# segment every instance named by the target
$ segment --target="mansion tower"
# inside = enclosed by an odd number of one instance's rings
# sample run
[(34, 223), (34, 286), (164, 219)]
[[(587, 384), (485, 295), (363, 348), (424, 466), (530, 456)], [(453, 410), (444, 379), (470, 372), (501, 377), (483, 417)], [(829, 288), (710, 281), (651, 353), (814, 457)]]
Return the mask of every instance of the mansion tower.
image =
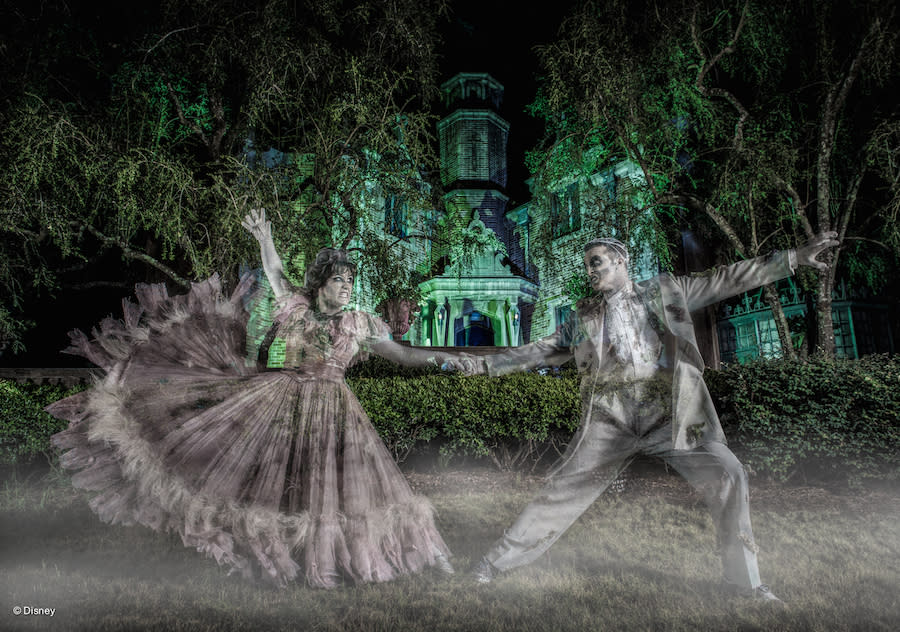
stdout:
[(414, 343), (436, 346), (477, 346), (482, 345), (515, 346), (522, 344), (537, 294), (537, 285), (524, 275), (525, 257), (516, 223), (507, 216), (507, 143), (509, 124), (499, 114), (503, 93), (503, 86), (486, 73), (460, 73), (441, 86), (448, 114), (438, 122), (442, 181), (446, 211), (473, 231), (492, 231), (506, 249), (506, 254), (490, 253), (477, 258), (468, 266), (445, 258), (437, 275), (420, 284), (424, 305), (418, 326), (418, 340)]

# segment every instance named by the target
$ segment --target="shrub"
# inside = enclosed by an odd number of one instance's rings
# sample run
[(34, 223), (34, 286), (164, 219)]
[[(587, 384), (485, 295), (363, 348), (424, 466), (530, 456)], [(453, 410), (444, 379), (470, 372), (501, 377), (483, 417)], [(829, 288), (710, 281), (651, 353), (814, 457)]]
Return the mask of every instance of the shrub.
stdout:
[(836, 471), (852, 485), (873, 476), (896, 476), (900, 449), (900, 358), (878, 355), (856, 360), (831, 361), (819, 359), (804, 363), (775, 360), (761, 360), (706, 373), (706, 380), (714, 399), (728, 437), (740, 452), (743, 460), (753, 469), (783, 481), (799, 475), (806, 477), (834, 477)]
[(67, 426), (67, 422), (53, 417), (44, 411), (44, 407), (57, 400), (76, 393), (86, 387), (80, 386), (72, 388), (59, 385), (42, 384), (38, 385), (30, 383), (20, 384), (7, 380), (0, 380), (0, 464), (9, 464), (31, 460), (38, 455), (51, 453), (50, 436), (62, 430)]
[(519, 374), (495, 378), (483, 376), (433, 375), (410, 377), (359, 378), (350, 380), (351, 386), (379, 432), (396, 456), (406, 456), (419, 440), (441, 440), (441, 452), (446, 458), (458, 454), (491, 458), (500, 469), (514, 468), (530, 457), (539, 457), (543, 451), (569, 436), (578, 425), (579, 409), (576, 377), (547, 377), (531, 374)]
[(346, 378), (350, 380), (361, 378), (406, 377), (412, 378), (430, 375), (448, 375), (438, 367), (416, 368), (402, 366), (378, 356), (372, 355), (367, 359), (352, 366), (346, 371)]
[[(873, 356), (854, 361), (813, 360), (807, 364), (768, 359), (704, 374), (731, 445), (752, 471), (783, 482), (796, 476), (839, 479), (855, 485), (870, 477), (896, 476), (900, 443), (900, 358)], [(370, 376), (351, 380), (351, 384), (376, 427), (400, 460), (421, 441), (439, 441), (443, 456), (461, 454), (490, 458), (500, 469), (510, 469), (568, 441), (579, 422), (578, 379), (573, 371), (564, 371), (553, 377), (521, 373), (500, 378), (447, 376), (427, 371), (400, 368), (376, 358), (360, 366), (360, 374)]]
[[(900, 450), (900, 357), (872, 356), (856, 361), (815, 360), (804, 364), (766, 359), (704, 374), (732, 447), (753, 471), (783, 481), (798, 476), (838, 475), (853, 485), (869, 477), (897, 475)], [(501, 470), (518, 467), (567, 442), (580, 421), (578, 377), (571, 369), (547, 376), (528, 373), (498, 377), (446, 375), (435, 369), (407, 369), (376, 357), (348, 371), (348, 382), (398, 462), (428, 441), (438, 445), (445, 459), (458, 455), (490, 458)], [(0, 381), (0, 461), (8, 463), (50, 451), (49, 437), (66, 426), (42, 411), (45, 405), (83, 389)]]

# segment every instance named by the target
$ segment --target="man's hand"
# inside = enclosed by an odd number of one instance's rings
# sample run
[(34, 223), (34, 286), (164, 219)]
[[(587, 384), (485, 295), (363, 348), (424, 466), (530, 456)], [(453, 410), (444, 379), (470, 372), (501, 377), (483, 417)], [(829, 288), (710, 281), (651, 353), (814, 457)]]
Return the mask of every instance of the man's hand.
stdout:
[(804, 265), (813, 267), (819, 270), (823, 270), (827, 268), (827, 264), (817, 260), (818, 255), (826, 249), (837, 246), (841, 243), (836, 239), (837, 233), (833, 231), (821, 233), (813, 237), (803, 246), (796, 249), (797, 261), (798, 265)]
[(250, 232), (258, 242), (262, 243), (267, 240), (271, 240), (271, 223), (266, 220), (265, 209), (252, 209), (248, 215), (246, 215), (241, 224), (244, 228)]

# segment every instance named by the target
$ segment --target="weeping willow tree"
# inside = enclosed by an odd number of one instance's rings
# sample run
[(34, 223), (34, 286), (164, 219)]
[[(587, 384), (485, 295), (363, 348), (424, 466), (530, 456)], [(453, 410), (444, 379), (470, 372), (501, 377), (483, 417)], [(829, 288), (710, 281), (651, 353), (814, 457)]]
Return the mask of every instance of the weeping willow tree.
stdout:
[[(829, 356), (835, 354), (831, 299), (841, 260), (860, 280), (879, 283), (874, 271), (896, 262), (900, 244), (897, 222), (900, 114), (891, 90), (898, 80), (897, 17), (893, 4), (879, 1), (838, 3), (815, 0), (777, 5), (753, 1), (697, 0), (629, 2), (585, 2), (562, 24), (557, 40), (540, 48), (542, 87), (531, 109), (547, 123), (546, 141), (530, 157), (536, 175), (549, 181), (568, 173), (593, 174), (625, 161), (638, 166), (641, 212), (629, 217), (651, 233), (664, 234), (666, 224), (705, 230), (709, 243), (719, 243), (719, 257), (726, 260), (754, 257), (774, 249), (799, 246), (815, 233), (836, 230), (843, 244), (826, 258), (827, 270), (805, 273), (804, 283), (816, 294), (816, 351)], [(776, 289), (768, 286), (764, 295), (775, 316), (784, 353), (794, 356), (790, 333)]]
[[(28, 325), (26, 301), (37, 292), (51, 293), (62, 287), (128, 286), (136, 280), (154, 280), (184, 286), (215, 271), (234, 277), (240, 263), (257, 259), (256, 245), (240, 226), (240, 219), (251, 207), (266, 206), (290, 275), (300, 277), (304, 261), (321, 246), (351, 247), (376, 260), (388, 260), (392, 240), (362, 230), (380, 211), (371, 201), (373, 190), (404, 197), (410, 208), (435, 208), (436, 192), (423, 168), (435, 164), (434, 119), (428, 108), (437, 91), (437, 22), (445, 12), (444, 0), (271, 0), (252, 4), (233, 0), (164, 1), (97, 8), (52, 1), (39, 4), (15, 2), (0, 55), (3, 71), (0, 146), (0, 340), (16, 350)], [(445, 239), (460, 245), (467, 238), (426, 223), (404, 239)], [(120, 256), (125, 265), (109, 265), (111, 254)]]

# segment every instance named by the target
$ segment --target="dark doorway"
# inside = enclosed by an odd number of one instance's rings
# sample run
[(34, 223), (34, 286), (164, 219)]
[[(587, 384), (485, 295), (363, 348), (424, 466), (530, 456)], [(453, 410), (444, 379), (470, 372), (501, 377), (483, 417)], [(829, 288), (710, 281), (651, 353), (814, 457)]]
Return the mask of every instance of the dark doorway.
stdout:
[(470, 327), (457, 331), (455, 335), (455, 346), (494, 346), (494, 334), (491, 319), (485, 315), (474, 311), (470, 315)]

